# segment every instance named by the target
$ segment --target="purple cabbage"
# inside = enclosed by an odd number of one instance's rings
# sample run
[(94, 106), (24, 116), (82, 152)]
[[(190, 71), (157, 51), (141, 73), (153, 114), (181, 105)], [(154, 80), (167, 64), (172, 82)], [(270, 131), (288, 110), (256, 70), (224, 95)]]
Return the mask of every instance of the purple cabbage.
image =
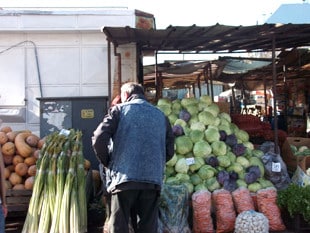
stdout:
[(223, 188), (228, 191), (232, 192), (238, 188), (238, 186), (236, 180), (228, 179), (230, 180), (225, 180), (224, 185), (223, 183)]
[(237, 144), (232, 147), (232, 151), (236, 156), (240, 156), (244, 154), (246, 151), (246, 147), (241, 143), (239, 143)]
[(259, 177), (258, 175), (253, 172), (247, 172), (245, 175), (244, 179), (246, 183), (247, 184), (251, 184), (255, 182), (256, 182)]
[(235, 134), (229, 134), (231, 135), (227, 135), (225, 141), (225, 143), (231, 147), (235, 146), (238, 142), (238, 140)]
[(222, 185), (224, 185), (224, 182), (228, 180), (229, 182), (230, 178), (229, 173), (227, 171), (223, 170), (222, 170), (218, 172), (217, 177), (217, 181)]
[(183, 130), (182, 126), (177, 124), (178, 125), (174, 125), (172, 128), (173, 134), (176, 136), (180, 136), (184, 134), (184, 130)]
[(257, 176), (255, 177), (260, 177), (261, 175), (261, 171), (259, 167), (260, 166), (254, 165), (250, 166), (246, 169), (246, 172), (250, 173), (252, 172)]
[(238, 173), (237, 173), (234, 171), (229, 171), (229, 174), (230, 180), (235, 180), (236, 181), (239, 177)]
[(183, 109), (179, 112), (179, 118), (185, 120), (183, 121), (188, 122), (190, 120), (191, 116), (191, 115), (187, 110)]
[(226, 139), (227, 133), (223, 130), (221, 130), (219, 131), (220, 135), (220, 141), (225, 141)]
[(207, 158), (205, 162), (207, 163), (205, 164), (211, 165), (209, 166), (215, 167), (219, 166), (219, 162), (216, 156), (211, 156)]

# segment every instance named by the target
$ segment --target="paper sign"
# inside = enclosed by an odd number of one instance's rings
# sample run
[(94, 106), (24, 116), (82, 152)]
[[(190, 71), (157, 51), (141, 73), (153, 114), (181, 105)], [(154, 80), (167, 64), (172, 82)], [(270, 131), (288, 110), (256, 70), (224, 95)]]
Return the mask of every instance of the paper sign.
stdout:
[(273, 162), (272, 165), (272, 172), (281, 172), (281, 165), (282, 164), (278, 163)]
[(187, 165), (191, 165), (195, 164), (195, 160), (192, 156), (192, 158), (186, 158), (186, 163)]

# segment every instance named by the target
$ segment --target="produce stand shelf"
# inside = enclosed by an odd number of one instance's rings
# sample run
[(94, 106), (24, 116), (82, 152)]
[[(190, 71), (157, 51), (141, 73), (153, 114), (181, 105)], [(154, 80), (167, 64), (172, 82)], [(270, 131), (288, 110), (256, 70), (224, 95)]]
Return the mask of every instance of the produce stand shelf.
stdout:
[(6, 195), (8, 210), (8, 215), (10, 216), (23, 215), (27, 212), (32, 193), (32, 190), (13, 190), (9, 189), (8, 191), (7, 189)]

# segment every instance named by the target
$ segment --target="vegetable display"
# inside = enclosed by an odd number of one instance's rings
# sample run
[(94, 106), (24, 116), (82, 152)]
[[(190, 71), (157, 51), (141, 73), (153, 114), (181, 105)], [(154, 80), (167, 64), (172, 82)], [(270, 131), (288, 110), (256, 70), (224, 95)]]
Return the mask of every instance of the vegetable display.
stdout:
[(3, 156), (5, 175), (5, 185), (7, 189), (20, 190), (32, 190), (32, 179), (31, 177), (35, 176), (36, 171), (35, 166), (38, 157), (36, 152), (42, 147), (39, 142), (43, 141), (29, 130), (13, 131), (11, 127), (5, 126), (0, 129), (0, 141), (1, 151)]
[[(248, 188), (253, 192), (266, 187), (273, 187), (273, 183), (269, 182), (265, 182), (264, 171), (264, 165), (261, 158), (264, 153), (258, 149), (254, 149), (254, 145), (249, 140), (249, 136), (247, 132), (238, 128), (233, 122), (229, 114), (224, 112), (221, 112), (217, 104), (212, 102), (210, 96), (204, 95), (199, 98), (190, 98), (178, 99), (171, 101), (165, 98), (159, 99), (156, 106), (163, 111), (170, 121), (175, 137), (175, 154), (171, 160), (166, 163), (166, 171), (165, 182), (172, 184), (179, 184), (184, 181), (189, 189), (189, 193), (204, 189), (211, 191), (223, 188), (229, 191), (233, 191), (239, 187), (244, 187)], [(179, 178), (179, 173), (188, 174), (191, 179), (185, 180)], [(234, 176), (230, 177), (223, 172), (230, 173), (234, 172)]]
[[(233, 123), (229, 114), (221, 112), (217, 104), (212, 102), (210, 97), (205, 95), (197, 99), (193, 97), (180, 100), (159, 99), (157, 106), (161, 110), (164, 102), (164, 113), (168, 118), (174, 130), (175, 140), (175, 153), (171, 160), (166, 163), (165, 183), (171, 185), (185, 185), (192, 196), (193, 212), (193, 222), (194, 232), (207, 232), (212, 231), (213, 225), (209, 222), (213, 218), (209, 213), (215, 209), (216, 233), (233, 232), (237, 215), (245, 211), (259, 211), (258, 219), (263, 215), (262, 226), (256, 226), (256, 230), (265, 229), (261, 232), (268, 232), (268, 228), (274, 230), (285, 229), (275, 201), (276, 197), (275, 184), (268, 179), (265, 164), (263, 160), (265, 153), (253, 145), (249, 140), (249, 134)], [(209, 198), (208, 193), (212, 196), (211, 206), (206, 203), (202, 207), (200, 202)], [(269, 205), (272, 209), (273, 215), (268, 210)], [(253, 228), (251, 232), (258, 232)], [(209, 224), (206, 223), (206, 216)], [(256, 196), (260, 192), (259, 198)]]
[(26, 233), (30, 232), (35, 233), (39, 232), (43, 233), (47, 232), (52, 233), (76, 233), (87, 232), (87, 216), (86, 185), (86, 176), (84, 168), (84, 160), (82, 149), (82, 135), (81, 131), (76, 131), (73, 129), (52, 133), (46, 137), (45, 143), (40, 151), (39, 157), (36, 164), (37, 170), (34, 180), (32, 195), (30, 201), (26, 218), (22, 232)]

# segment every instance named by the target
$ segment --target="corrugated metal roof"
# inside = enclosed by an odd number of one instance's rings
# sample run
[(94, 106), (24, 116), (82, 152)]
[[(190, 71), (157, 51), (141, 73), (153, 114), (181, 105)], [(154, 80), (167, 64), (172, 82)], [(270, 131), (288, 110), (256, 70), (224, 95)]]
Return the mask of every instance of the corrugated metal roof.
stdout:
[(135, 43), (144, 51), (175, 51), (179, 53), (222, 53), (265, 51), (272, 51), (272, 41), (275, 37), (275, 49), (279, 50), (304, 46), (310, 46), (310, 24), (287, 24), (281, 25), (271, 24), (267, 24), (251, 26), (231, 26), (216, 24), (217, 25), (203, 27), (194, 25), (192, 26), (170, 26), (165, 29), (153, 30), (138, 29), (129, 27), (104, 27), (102, 30), (110, 41), (116, 46), (131, 43)]

